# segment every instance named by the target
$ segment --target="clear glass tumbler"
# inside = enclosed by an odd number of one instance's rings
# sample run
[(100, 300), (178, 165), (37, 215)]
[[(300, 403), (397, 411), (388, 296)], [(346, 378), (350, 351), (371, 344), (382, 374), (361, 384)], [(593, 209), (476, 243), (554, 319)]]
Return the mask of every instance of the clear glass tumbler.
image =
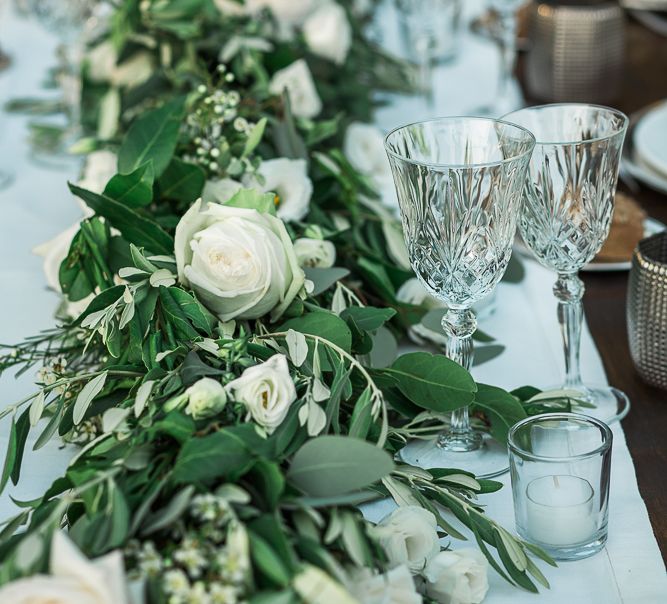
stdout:
[(516, 424), (509, 432), (510, 469), (517, 531), (522, 538), (539, 546), (557, 560), (574, 560), (591, 556), (602, 549), (607, 539), (608, 507), (611, 462), (612, 432), (606, 424), (594, 418), (578, 414), (564, 413), (532, 416)]
[(558, 275), (553, 292), (558, 301), (558, 318), (562, 334), (565, 360), (565, 381), (557, 387), (577, 392), (577, 398), (587, 403), (586, 413), (608, 422), (624, 417), (629, 409), (629, 400), (622, 391), (608, 386), (584, 384), (581, 377), (579, 356), (583, 309), (584, 284), (577, 275), (578, 271), (598, 253), (608, 235), (612, 219), (621, 152), (629, 118), (619, 111), (599, 106), (572, 103), (536, 106), (509, 113), (503, 118), (527, 128), (534, 134), (537, 142), (530, 163), (523, 208), (519, 221), (519, 228), (522, 238), (541, 264), (555, 271)]
[[(446, 355), (469, 370), (472, 362), (472, 335), (476, 328), (476, 319), (471, 307), (492, 292), (504, 273), (510, 259), (528, 163), (534, 144), (534, 136), (525, 129), (510, 123), (486, 118), (454, 117), (425, 121), (397, 128), (387, 135), (385, 142), (398, 197), (404, 235), (412, 267), (418, 279), (431, 294), (446, 303), (448, 309), (441, 322), (447, 337)], [(479, 476), (497, 475), (507, 470), (507, 454), (505, 448), (484, 446), (482, 435), (471, 429), (467, 407), (453, 411), (450, 430), (438, 438), (436, 443), (428, 442), (406, 447), (402, 455), (406, 461), (426, 467), (453, 467), (462, 465)]]

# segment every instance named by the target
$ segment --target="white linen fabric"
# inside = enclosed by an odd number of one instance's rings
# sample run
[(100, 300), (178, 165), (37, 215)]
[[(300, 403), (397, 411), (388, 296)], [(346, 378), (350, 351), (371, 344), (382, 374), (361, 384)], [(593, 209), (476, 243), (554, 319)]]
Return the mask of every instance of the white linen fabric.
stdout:
[[(66, 228), (80, 216), (80, 210), (68, 191), (65, 180), (77, 178), (77, 167), (73, 164), (69, 172), (44, 169), (30, 160), (27, 142), (27, 117), (0, 115), (0, 165), (16, 172), (16, 183), (0, 193), (0, 281), (3, 285), (0, 301), (0, 342), (11, 343), (52, 326), (56, 296), (46, 289), (40, 259), (29, 250)], [(560, 569), (544, 569), (553, 589), (537, 597), (513, 588), (490, 571), (491, 587), (486, 604), (662, 604), (667, 593), (667, 575), (636, 482), (633, 464), (620, 425), (615, 423), (610, 508), (609, 541), (604, 551), (588, 560), (561, 564)], [(521, 285), (499, 285), (496, 312), (480, 325), (507, 347), (501, 356), (473, 371), (478, 380), (510, 388), (525, 384), (554, 385), (562, 375), (561, 344), (551, 289), (554, 276), (532, 261), (528, 261), (526, 278)], [(55, 40), (29, 21), (11, 15), (0, 21), (0, 39), (5, 50), (13, 56), (13, 66), (0, 75), (0, 104), (15, 96), (44, 95), (41, 85), (45, 72), (52, 63)], [(41, 495), (55, 477), (61, 475), (75, 449), (52, 442), (36, 453), (31, 450), (40, 429), (36, 429), (27, 444), (21, 483), (0, 496), (0, 522), (17, 512), (8, 495), (25, 500)], [(458, 98), (460, 107), (441, 106), (438, 113), (465, 113), (466, 102), (485, 101), (475, 92), (488, 87), (497, 65), (490, 45), (464, 35), (461, 60), (447, 68), (467, 75), (449, 87), (449, 96)], [(484, 498), (489, 514), (508, 527), (515, 525), (508, 475), (501, 477), (507, 488)], [(583, 328), (581, 357), (584, 377), (596, 382), (606, 381), (600, 358), (587, 328)], [(9, 373), (0, 378), (1, 408), (34, 391), (32, 371), (17, 380)], [(383, 117), (381, 125), (388, 127), (415, 118), (408, 104), (397, 103)], [(379, 502), (366, 511), (377, 520), (393, 508), (391, 502)], [(0, 459), (6, 450), (9, 422), (0, 423)], [(470, 547), (470, 543), (453, 543), (453, 547)], [(474, 71), (481, 59), (485, 69)]]

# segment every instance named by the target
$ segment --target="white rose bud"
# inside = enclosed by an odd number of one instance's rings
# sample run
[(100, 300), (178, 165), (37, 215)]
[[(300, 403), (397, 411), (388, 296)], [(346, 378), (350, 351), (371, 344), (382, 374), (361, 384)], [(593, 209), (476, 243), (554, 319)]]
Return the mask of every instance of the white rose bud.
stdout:
[(121, 87), (132, 88), (138, 86), (148, 80), (154, 72), (155, 67), (152, 55), (146, 51), (141, 51), (136, 53), (126, 60), (116, 66), (111, 76), (111, 83), (116, 86)]
[(332, 242), (320, 239), (300, 238), (294, 241), (294, 247), (298, 262), (301, 267), (320, 268), (329, 268), (334, 265), (336, 257), (336, 249)]
[(266, 362), (246, 369), (241, 376), (228, 384), (227, 388), (236, 400), (244, 404), (253, 420), (270, 434), (282, 423), (297, 396), (295, 387), (289, 371), (286, 355), (278, 354), (272, 357)]
[(420, 572), (426, 565), (440, 550), (436, 518), (432, 513), (418, 506), (406, 506), (398, 508), (379, 522), (371, 531), (384, 549), (392, 566), (397, 566), (404, 564), (414, 573)]
[(322, 111), (322, 103), (315, 86), (311, 73), (305, 60), (300, 59), (275, 73), (269, 84), (269, 91), (275, 95), (281, 95), (285, 89), (288, 91), (292, 113), (297, 117), (314, 118)]
[(227, 395), (223, 386), (217, 381), (211, 378), (204, 377), (188, 388), (185, 392), (188, 398), (188, 403), (185, 411), (196, 420), (208, 418), (218, 414), (224, 407), (227, 401)]
[(416, 590), (412, 575), (406, 566), (401, 565), (383, 574), (375, 574), (369, 569), (365, 568), (353, 574), (350, 581), (352, 594), (363, 604), (422, 604), (422, 597)]
[(352, 30), (345, 11), (343, 7), (336, 3), (325, 3), (315, 10), (305, 21), (303, 27), (303, 32), (307, 45), (314, 54), (330, 60), (339, 65), (345, 63), (352, 41)]
[(454, 551), (443, 551), (437, 554), (428, 564), (423, 574), (426, 580), (425, 587), (427, 595), (441, 604), (479, 604), (484, 600), (489, 588), (487, 575), (489, 563), (480, 551), (473, 549), (462, 549)]
[(93, 561), (87, 560), (63, 532), (57, 531), (53, 537), (50, 556), (50, 575), (36, 575), (10, 582), (0, 588), (0, 602), (15, 604), (128, 604), (127, 587), (124, 572), (123, 554), (117, 550)]
[(112, 41), (107, 40), (91, 48), (86, 56), (85, 60), (88, 66), (87, 72), (87, 76), (91, 81), (98, 82), (108, 82), (110, 81), (118, 59), (118, 54)]
[(271, 312), (274, 319), (278, 319), (300, 291), (304, 283), (304, 273), (298, 265), (292, 242), (282, 221), (276, 217), (253, 210), (210, 203), (204, 205), (199, 199), (181, 219), (175, 231), (175, 255), (180, 282), (193, 290), (204, 304), (224, 322), (234, 319), (252, 319), (261, 317)]
[(392, 180), (390, 165), (384, 147), (384, 138), (381, 131), (375, 126), (360, 122), (352, 122), (345, 131), (343, 147), (344, 154), (352, 166), (365, 176), (369, 177), (376, 187), (381, 189), (391, 184)]
[(304, 218), (308, 212), (313, 189), (312, 182), (308, 176), (306, 161), (302, 159), (296, 160), (284, 158), (262, 161), (258, 170), (263, 180), (261, 187), (264, 192), (274, 192), (276, 196), (276, 213), (279, 218), (287, 222), (298, 221)]

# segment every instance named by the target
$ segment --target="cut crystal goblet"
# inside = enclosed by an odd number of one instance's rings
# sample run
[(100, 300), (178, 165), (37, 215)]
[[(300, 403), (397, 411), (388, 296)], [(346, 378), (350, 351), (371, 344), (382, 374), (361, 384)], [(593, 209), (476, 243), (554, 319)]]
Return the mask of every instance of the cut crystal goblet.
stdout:
[[(412, 267), (417, 277), (430, 293), (448, 305), (441, 325), (448, 337), (446, 351), (448, 357), (470, 370), (472, 359), (472, 335), (477, 325), (471, 306), (491, 293), (501, 278), (510, 259), (528, 163), (534, 144), (534, 136), (524, 128), (503, 121), (485, 118), (453, 117), (420, 122), (395, 129), (385, 138), (385, 146), (390, 162), (399, 202), (404, 235)], [(449, 467), (462, 465), (479, 476), (495, 475), (507, 469), (507, 452), (501, 447), (493, 448), (470, 426), (467, 406), (452, 412), (450, 429), (434, 442), (411, 443), (402, 452), (404, 460), (426, 467)]]
[(523, 240), (542, 264), (556, 272), (558, 276), (553, 291), (558, 301), (558, 318), (562, 334), (565, 360), (565, 379), (562, 387), (577, 393), (577, 398), (589, 405), (577, 410), (607, 422), (623, 418), (629, 410), (629, 401), (626, 395), (615, 387), (585, 385), (581, 379), (579, 354), (583, 311), (582, 300), (585, 285), (577, 275), (578, 271), (598, 253), (608, 235), (611, 223), (622, 147), (629, 119), (619, 111), (605, 107), (583, 104), (567, 103), (531, 107), (510, 113), (504, 118), (527, 128), (535, 135), (537, 143), (530, 164), (519, 228)]

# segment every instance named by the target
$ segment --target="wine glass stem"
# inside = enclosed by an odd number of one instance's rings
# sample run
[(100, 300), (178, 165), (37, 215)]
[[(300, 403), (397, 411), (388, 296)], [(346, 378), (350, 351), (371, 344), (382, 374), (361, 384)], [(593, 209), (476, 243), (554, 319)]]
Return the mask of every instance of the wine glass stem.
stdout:
[(428, 108), (432, 108), (434, 103), (433, 78), (433, 60), (431, 48), (431, 43), (429, 34), (422, 34), (417, 43), (419, 78), (419, 86), (421, 90)]
[(568, 389), (582, 389), (582, 384), (580, 369), (580, 343), (583, 314), (583, 307), (582, 300), (585, 288), (583, 283), (576, 274), (559, 274), (553, 290), (554, 294), (558, 301), (558, 318), (562, 336), (565, 361), (565, 378), (564, 387)]
[[(445, 332), (448, 337), (446, 349), (447, 357), (458, 363), (467, 370), (471, 369), (473, 357), (472, 336), (476, 328), (476, 319), (471, 309), (454, 309), (450, 308), (442, 319), (442, 325)], [(469, 419), (469, 411), (467, 406), (452, 412), (450, 430), (446, 433), (441, 435), (438, 440), (438, 446), (446, 450), (462, 452), (473, 451), (480, 448), (482, 444), (482, 436), (471, 429)]]
[(516, 37), (517, 33), (516, 16), (514, 12), (507, 12), (500, 15), (500, 41), (499, 39), (501, 65), (497, 94), (499, 99), (505, 99), (508, 93), (509, 83), (512, 79), (516, 57)]

